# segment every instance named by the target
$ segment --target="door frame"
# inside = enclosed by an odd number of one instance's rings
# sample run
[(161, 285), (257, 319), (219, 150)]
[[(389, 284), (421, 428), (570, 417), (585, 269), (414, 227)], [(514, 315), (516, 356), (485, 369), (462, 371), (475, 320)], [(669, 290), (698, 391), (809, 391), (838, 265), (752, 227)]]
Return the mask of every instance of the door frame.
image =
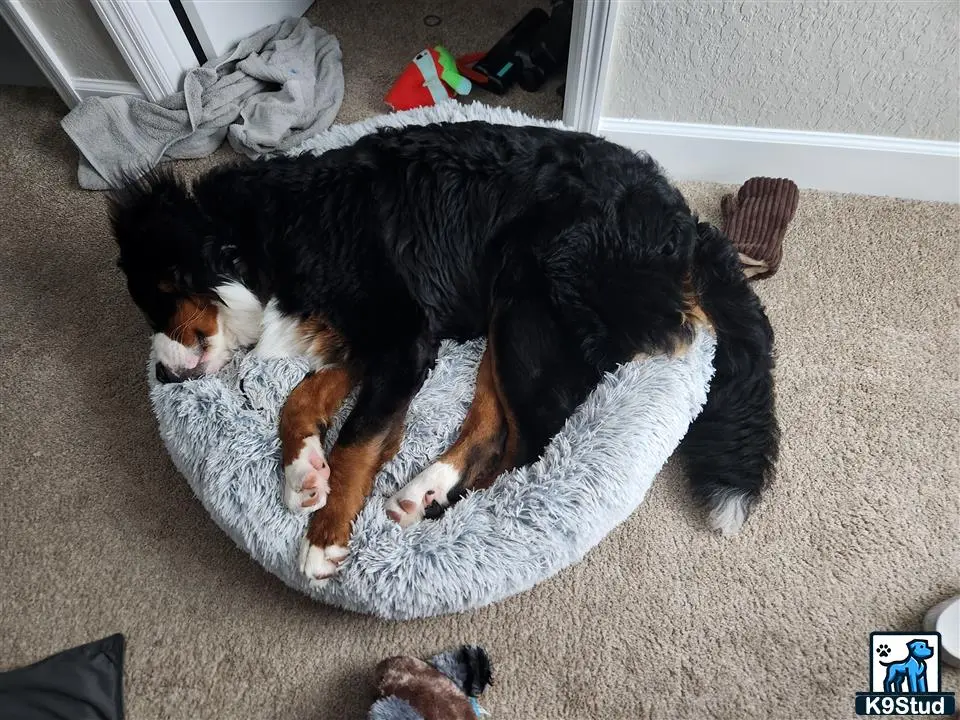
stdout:
[(185, 72), (197, 65), (197, 58), (169, 1), (152, 0), (90, 0), (93, 6), (148, 100), (155, 102), (178, 91)]
[(618, 4), (617, 0), (575, 0), (564, 98), (563, 123), (576, 130), (595, 134), (598, 129), (614, 34)]
[[(178, 36), (183, 36), (169, 2), (137, 2), (125, 0), (91, 0), (91, 3), (130, 69), (136, 82), (84, 77), (73, 75), (21, 0), (0, 0), (0, 14), (61, 99), (71, 109), (85, 98), (96, 96), (133, 95), (156, 101), (176, 91), (183, 74)], [(175, 25), (176, 30), (166, 17), (167, 12)], [(186, 49), (193, 58), (188, 43)]]

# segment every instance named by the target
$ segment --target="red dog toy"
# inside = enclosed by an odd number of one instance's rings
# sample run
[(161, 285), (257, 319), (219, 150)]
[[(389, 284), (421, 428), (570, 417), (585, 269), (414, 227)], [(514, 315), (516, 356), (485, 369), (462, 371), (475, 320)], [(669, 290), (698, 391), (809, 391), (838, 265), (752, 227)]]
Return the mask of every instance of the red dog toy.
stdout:
[(472, 87), (471, 82), (461, 73), (453, 56), (440, 45), (434, 48), (421, 51), (405, 69), (386, 95), (384, 100), (393, 110), (397, 111), (438, 104), (452, 99), (455, 94), (464, 95), (468, 94)]

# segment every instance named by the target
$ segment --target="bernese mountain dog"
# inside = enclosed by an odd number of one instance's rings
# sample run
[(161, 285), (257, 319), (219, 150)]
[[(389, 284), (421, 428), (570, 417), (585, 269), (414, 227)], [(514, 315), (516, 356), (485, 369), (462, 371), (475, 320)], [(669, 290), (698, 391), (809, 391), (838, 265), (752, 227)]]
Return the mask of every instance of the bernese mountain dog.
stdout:
[[(712, 525), (726, 534), (738, 531), (768, 480), (779, 448), (773, 385), (773, 332), (761, 304), (741, 272), (736, 250), (717, 229), (698, 220), (652, 159), (593, 136), (561, 130), (469, 122), (380, 130), (351, 146), (316, 155), (268, 159), (214, 169), (188, 187), (169, 172), (154, 172), (112, 195), (112, 223), (130, 294), (152, 327), (157, 379), (175, 383), (218, 371), (238, 348), (250, 346), (261, 356), (308, 355), (314, 367), (286, 400), (280, 422), (285, 503), (292, 511), (312, 514), (299, 559), (302, 571), (316, 581), (331, 577), (345, 557), (352, 524), (380, 467), (397, 451), (408, 406), (435, 361), (440, 341), (487, 337), (473, 401), (455, 444), (386, 503), (389, 517), (405, 526), (433, 516), (468, 490), (486, 487), (505, 470), (532, 462), (605, 373), (637, 357), (684, 352), (699, 326), (717, 335), (716, 369), (706, 406), (681, 445), (694, 495), (706, 506)], [(331, 417), (357, 383), (359, 396), (328, 458), (322, 442)]]

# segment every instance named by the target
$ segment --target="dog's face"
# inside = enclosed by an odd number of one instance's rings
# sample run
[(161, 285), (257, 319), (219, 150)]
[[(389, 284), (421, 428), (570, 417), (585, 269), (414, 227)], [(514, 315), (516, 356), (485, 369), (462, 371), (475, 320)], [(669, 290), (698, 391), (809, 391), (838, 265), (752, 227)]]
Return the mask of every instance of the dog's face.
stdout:
[(160, 175), (131, 186), (112, 198), (111, 217), (119, 252), (118, 266), (125, 273), (129, 293), (152, 329), (157, 379), (163, 382), (177, 382), (216, 372), (224, 366), (239, 347), (255, 342), (259, 333), (260, 302), (239, 283), (226, 280), (210, 257), (210, 237), (204, 232), (206, 221), (196, 204), (176, 181)]
[(910, 641), (907, 645), (911, 656), (917, 659), (922, 660), (932, 657), (934, 650), (928, 645), (927, 641), (920, 639)]
[(146, 273), (126, 259), (122, 251), (119, 265), (126, 275), (128, 289), (132, 298), (144, 315), (153, 333), (153, 350), (157, 362), (156, 371), (157, 379), (162, 382), (178, 382), (217, 372), (226, 364), (241, 345), (254, 342), (257, 337), (250, 337), (250, 328), (237, 328), (234, 316), (221, 294), (236, 293), (241, 286), (223, 285), (213, 288), (193, 289), (176, 284), (173, 278), (157, 277), (155, 273)]

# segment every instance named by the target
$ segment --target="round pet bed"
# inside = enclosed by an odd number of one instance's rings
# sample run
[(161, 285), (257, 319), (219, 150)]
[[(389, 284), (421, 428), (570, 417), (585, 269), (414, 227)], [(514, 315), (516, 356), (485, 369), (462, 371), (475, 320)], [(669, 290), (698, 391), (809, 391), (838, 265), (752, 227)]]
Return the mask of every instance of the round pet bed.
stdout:
[[(282, 503), (277, 421), (285, 398), (308, 370), (302, 359), (267, 360), (239, 354), (218, 375), (180, 384), (156, 384), (150, 362), (151, 398), (162, 436), (175, 464), (216, 523), (250, 556), (286, 583), (322, 602), (391, 619), (408, 619), (462, 611), (488, 604), (529, 588), (575, 562), (632, 513), (702, 407), (712, 372), (713, 336), (702, 332), (683, 358), (660, 357), (629, 363), (606, 377), (553, 440), (537, 463), (502, 475), (490, 489), (468, 495), (437, 520), (402, 529), (386, 517), (383, 502), (452, 444), (472, 398), (474, 380), (484, 342), (443, 343), (437, 364), (409, 409), (401, 450), (376, 478), (374, 493), (353, 526), (349, 557), (336, 578), (322, 585), (311, 584), (297, 569), (298, 550), (308, 519), (291, 514)], [(552, 125), (512, 111), (450, 102), (437, 107), (392, 114), (352, 125), (336, 126), (306, 143), (301, 149), (319, 152), (350, 143), (379, 126), (477, 120), (518, 125)], [(338, 419), (342, 421), (349, 407), (347, 402)]]

